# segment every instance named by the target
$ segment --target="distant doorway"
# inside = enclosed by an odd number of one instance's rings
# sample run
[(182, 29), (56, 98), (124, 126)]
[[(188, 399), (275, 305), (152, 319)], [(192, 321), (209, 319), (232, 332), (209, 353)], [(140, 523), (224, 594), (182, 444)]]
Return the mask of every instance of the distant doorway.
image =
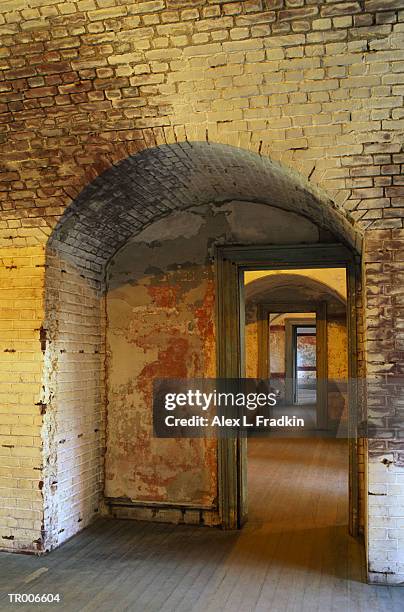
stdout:
[(293, 404), (300, 405), (315, 404), (317, 395), (316, 391), (317, 381), (316, 356), (316, 327), (315, 323), (311, 325), (293, 325), (292, 335), (293, 365)]
[(258, 304), (258, 334), (259, 353), (258, 378), (269, 379), (270, 384), (277, 392), (280, 404), (291, 408), (295, 406), (309, 407), (310, 419), (314, 428), (326, 430), (328, 426), (327, 387), (328, 376), (327, 341), (327, 302), (291, 302), (275, 302)]

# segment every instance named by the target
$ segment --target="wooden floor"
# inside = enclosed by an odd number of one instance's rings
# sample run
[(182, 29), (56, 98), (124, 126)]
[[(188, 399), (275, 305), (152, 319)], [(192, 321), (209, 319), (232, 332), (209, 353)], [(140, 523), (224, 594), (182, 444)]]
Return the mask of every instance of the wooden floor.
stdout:
[[(46, 557), (0, 554), (0, 610), (11, 610), (121, 611), (128, 610), (136, 612), (237, 611), (299, 612), (330, 611), (403, 612), (404, 590), (397, 587), (377, 587), (364, 584), (360, 546), (347, 535), (347, 450), (345, 441), (314, 439), (249, 439), (250, 520), (241, 532), (224, 532), (217, 529), (124, 521), (101, 520)], [(9, 605), (7, 595), (11, 593), (60, 593), (63, 604)]]

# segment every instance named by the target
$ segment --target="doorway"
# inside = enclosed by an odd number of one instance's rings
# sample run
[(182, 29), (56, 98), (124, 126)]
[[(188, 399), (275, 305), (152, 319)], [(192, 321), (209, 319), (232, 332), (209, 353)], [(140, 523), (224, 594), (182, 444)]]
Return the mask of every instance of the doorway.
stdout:
[[(299, 285), (294, 285), (291, 291), (272, 283), (267, 284), (267, 291), (256, 295), (257, 325), (257, 332), (259, 348), (258, 366), (256, 372), (248, 373), (254, 378), (269, 379), (270, 386), (277, 392), (281, 405), (293, 407), (297, 402), (299, 388), (298, 379), (300, 373), (300, 400), (304, 399), (303, 385), (311, 387), (313, 392), (309, 418), (313, 423), (313, 427), (326, 430), (328, 426), (327, 384), (328, 378), (328, 352), (327, 331), (328, 325), (327, 302), (321, 298), (324, 297), (324, 286), (315, 294), (312, 286), (309, 301), (303, 299), (308, 297), (305, 291), (305, 283), (301, 280)], [(312, 353), (314, 348), (314, 366), (298, 366), (299, 355), (297, 330), (301, 325), (303, 329), (315, 328), (315, 344), (311, 343)], [(242, 282), (247, 286), (254, 274), (245, 271)], [(293, 275), (284, 275), (283, 270), (277, 270), (276, 278), (286, 278), (289, 283)], [(346, 283), (345, 273), (342, 268), (337, 280), (339, 285)], [(303, 272), (321, 275), (322, 269), (312, 269)], [(301, 377), (305, 367), (311, 367), (310, 376)], [(274, 277), (270, 276), (270, 270), (267, 276), (261, 277), (262, 281)], [(245, 292), (240, 299), (246, 300)], [(248, 349), (244, 341), (244, 352)], [(303, 351), (300, 346), (300, 358)], [(300, 280), (306, 278), (299, 275)], [(265, 298), (271, 299), (269, 304)], [(346, 308), (344, 303), (344, 313)]]
[[(217, 307), (218, 335), (218, 377), (244, 377), (247, 370), (245, 356), (245, 294), (244, 287), (245, 273), (269, 270), (295, 271), (301, 269), (317, 269), (338, 268), (346, 271), (348, 356), (347, 375), (355, 378), (356, 368), (355, 352), (356, 340), (356, 320), (353, 307), (358, 266), (355, 255), (347, 247), (337, 244), (320, 244), (315, 246), (271, 247), (218, 247), (216, 254), (218, 293)], [(234, 438), (219, 441), (219, 500), (223, 526), (227, 528), (239, 528), (248, 520), (247, 442), (245, 438)], [(276, 312), (289, 313), (316, 313), (316, 325), (312, 320), (302, 326), (307, 336), (307, 328), (315, 328), (316, 362), (316, 399), (323, 407), (327, 405), (327, 369), (319, 374), (319, 359), (326, 364), (325, 349), (327, 345), (326, 307), (319, 303), (278, 303), (260, 306), (267, 313), (257, 319), (261, 337), (261, 356), (269, 352), (263, 348), (268, 347), (269, 321), (268, 314)], [(346, 412), (349, 452), (349, 532), (355, 536), (358, 528), (358, 466), (356, 432), (356, 395), (352, 390), (346, 397)], [(328, 412), (323, 408), (317, 420), (317, 427), (327, 428)], [(290, 327), (297, 348), (299, 321)], [(322, 320), (324, 342), (319, 342), (319, 324)], [(292, 401), (298, 391), (292, 387)], [(292, 350), (292, 364), (297, 363)]]
[(315, 320), (311, 323), (307, 324), (292, 324), (292, 337), (293, 389), (293, 404), (296, 405), (316, 404), (316, 387), (317, 379), (316, 356), (316, 324)]

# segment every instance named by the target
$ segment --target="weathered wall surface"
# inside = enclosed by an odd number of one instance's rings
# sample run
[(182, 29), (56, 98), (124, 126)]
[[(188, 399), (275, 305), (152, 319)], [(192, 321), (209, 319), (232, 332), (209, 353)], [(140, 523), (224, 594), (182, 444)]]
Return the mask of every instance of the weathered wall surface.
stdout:
[(330, 383), (328, 389), (328, 411), (330, 422), (339, 422), (340, 418), (347, 419), (347, 390), (346, 385), (348, 381), (348, 341), (346, 320), (339, 318), (330, 318), (327, 325), (327, 343), (328, 365), (328, 376)]
[(31, 247), (23, 250), (17, 247), (1, 252), (0, 289), (1, 306), (0, 311), (0, 529), (0, 549), (13, 550), (40, 550), (43, 519), (42, 467), (44, 458), (42, 448), (42, 428), (41, 383), (44, 356), (41, 350), (40, 333), (44, 312), (44, 273), (45, 255), (43, 247)]
[[(20, 260), (29, 256), (31, 246), (45, 244), (50, 231), (67, 205), (104, 169), (138, 151), (161, 143), (197, 140), (232, 144), (281, 161), (321, 188), (368, 233), (372, 255), (366, 278), (371, 287), (375, 273), (379, 284), (389, 281), (382, 293), (369, 288), (367, 317), (359, 333), (368, 339), (366, 361), (370, 372), (398, 377), (402, 359), (400, 309), (403, 281), (387, 267), (401, 262), (404, 206), (402, 178), (403, 34), (403, 0), (330, 1), (254, 0), (237, 1), (193, 0), (185, 6), (181, 0), (156, 0), (134, 2), (83, 0), (55, 3), (48, 0), (3, 0), (0, 11), (0, 34), (3, 44), (0, 55), (0, 208), (0, 257), (13, 257), (18, 246)], [(395, 531), (383, 531), (381, 541), (392, 548), (381, 560), (372, 549), (372, 579), (379, 580), (403, 579), (403, 560), (398, 553), (400, 541)], [(3, 540), (6, 546), (35, 541), (36, 476), (28, 480), (29, 495), (23, 490), (27, 482), (18, 480), (19, 498), (34, 499), (14, 527), (17, 538)], [(382, 451), (398, 472), (401, 468), (402, 444), (395, 429), (394, 438), (372, 444), (377, 467)], [(18, 400), (34, 414), (34, 404), (41, 401), (40, 385), (31, 396), (33, 376), (22, 367), (14, 373), (18, 384), (27, 385), (28, 394)], [(39, 364), (43, 357), (31, 318), (27, 325), (34, 335), (31, 360)], [(35, 450), (41, 427), (38, 423), (21, 445)], [(399, 503), (392, 488), (383, 499), (386, 506)], [(392, 418), (398, 418), (401, 404), (392, 396)], [(369, 539), (375, 538), (376, 516), (369, 523)], [(36, 281), (34, 290), (43, 291), (44, 275)], [(389, 522), (388, 529), (396, 529), (399, 517)], [(6, 514), (8, 521), (19, 506), (14, 505)], [(5, 388), (9, 391), (8, 373), (4, 369)], [(100, 224), (94, 205), (94, 228)], [(326, 206), (322, 214), (325, 220), (330, 214)], [(9, 339), (6, 328), (3, 337), (7, 345)], [(14, 535), (7, 526), (6, 538)], [(23, 364), (23, 351), (16, 355)]]
[(283, 211), (251, 203), (239, 202), (220, 205), (210, 205), (172, 214), (168, 219), (154, 223), (127, 243), (110, 262), (107, 283), (107, 378), (108, 400), (106, 472), (105, 491), (107, 497), (142, 502), (166, 502), (204, 508), (217, 504), (217, 468), (216, 443), (197, 440), (165, 440), (152, 438), (152, 382), (155, 377), (185, 378), (214, 377), (216, 372), (215, 339), (215, 296), (213, 260), (213, 244), (299, 241), (298, 230), (291, 234), (288, 228), (295, 223), (303, 239), (318, 239), (318, 229), (309, 222)]
[[(297, 338), (297, 366), (300, 371), (298, 374), (298, 379), (303, 383), (314, 382), (316, 377), (315, 373), (316, 361), (316, 337), (302, 336)], [(308, 369), (313, 368), (315, 369)]]
[(105, 355), (105, 326), (104, 305), (99, 283), (84, 277), (71, 260), (58, 251), (55, 244), (47, 253), (46, 279), (48, 290), (46, 296), (44, 326), (44, 344), (46, 365), (42, 396), (43, 434), (43, 492), (45, 503), (42, 549), (48, 550), (58, 545), (86, 526), (100, 510), (101, 495), (103, 488), (103, 455), (105, 440), (104, 363)]
[(203, 0), (188, 3), (159, 0), (128, 2), (81, 0), (56, 4), (45, 0), (6, 0), (1, 4), (2, 69), (1, 118), (3, 123), (1, 160), (3, 164), (1, 201), (4, 229), (10, 220), (14, 229), (35, 225), (45, 218), (49, 224), (81, 189), (103, 169), (137, 150), (165, 142), (204, 140), (227, 143), (257, 151), (280, 160), (326, 190), (338, 206), (343, 206), (366, 227), (402, 227), (403, 197), (400, 181), (402, 114), (403, 13), (401, 0), (330, 1), (290, 2), (283, 0), (249, 0), (234, 2)]
[(347, 367), (347, 357), (348, 353), (347, 336), (346, 321), (336, 318), (332, 318), (328, 322), (327, 334), (328, 352), (328, 362), (329, 378), (339, 381), (343, 381), (347, 379), (348, 372)]
[(403, 273), (404, 251), (404, 231), (395, 229), (376, 232), (368, 239), (364, 262), (365, 275), (366, 339), (365, 351), (368, 375), (368, 417), (371, 430), (368, 444), (369, 460), (366, 473), (368, 488), (367, 536), (370, 579), (377, 583), (404, 583), (403, 515), (402, 509), (404, 468), (403, 445), (400, 430), (403, 420), (404, 336), (404, 282)]
[(201, 214), (189, 213), (173, 214), (170, 220), (154, 224), (131, 241), (114, 257), (109, 267), (107, 305), (107, 360), (108, 418), (105, 493), (108, 498), (122, 498), (136, 502), (160, 502), (207, 507), (217, 506), (217, 462), (215, 442), (196, 439), (160, 439), (153, 437), (152, 410), (153, 382), (155, 378), (193, 378), (215, 376), (214, 291), (213, 267), (208, 252), (209, 229)]
[[(1, 491), (0, 514), (0, 549), (42, 552), (59, 544), (85, 526), (98, 510), (102, 478), (103, 423), (102, 326), (99, 294), (70, 262), (55, 254), (46, 253), (42, 245), (3, 249), (1, 261), (1, 309), (0, 350), (1, 358), (0, 455)], [(33, 238), (33, 242), (39, 242), (40, 230)]]
[(270, 322), (269, 333), (269, 375), (274, 378), (285, 378), (286, 366), (285, 332), (285, 316), (281, 315), (280, 317), (274, 317), (273, 321)]
[(247, 301), (245, 305), (245, 319), (246, 323), (245, 330), (245, 359), (246, 377), (251, 378), (259, 378), (259, 349), (258, 351), (259, 342), (257, 318), (257, 305), (251, 301)]

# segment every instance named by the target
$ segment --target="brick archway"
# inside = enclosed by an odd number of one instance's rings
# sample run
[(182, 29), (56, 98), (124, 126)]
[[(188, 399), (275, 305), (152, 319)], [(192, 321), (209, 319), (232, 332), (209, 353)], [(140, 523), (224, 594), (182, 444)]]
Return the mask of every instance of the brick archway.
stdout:
[(312, 220), (321, 228), (330, 231), (345, 243), (360, 249), (361, 237), (348, 213), (334, 205), (330, 198), (295, 172), (280, 164), (258, 154), (232, 146), (205, 142), (184, 142), (178, 144), (164, 145), (149, 149), (125, 159), (100, 175), (82, 191), (66, 210), (53, 231), (49, 241), (50, 248), (58, 242), (61, 249), (75, 259), (74, 253), (79, 251), (84, 267), (100, 274), (104, 264), (130, 236), (138, 233), (144, 228), (174, 210), (182, 210), (209, 202), (222, 203), (233, 200), (242, 200), (266, 204), (290, 211)]
[[(46, 501), (45, 508), (43, 549), (53, 548), (86, 525), (103, 506), (105, 434), (105, 272), (109, 261), (122, 246), (154, 223), (175, 214), (200, 210), (210, 204), (214, 205), (209, 214), (227, 216), (229, 203), (236, 201), (235, 210), (240, 206), (251, 207), (252, 216), (267, 209), (291, 216), (291, 224), (317, 228), (317, 241), (340, 242), (353, 248), (360, 248), (361, 236), (345, 213), (336, 208), (327, 196), (321, 194), (305, 180), (278, 164), (257, 154), (226, 145), (186, 142), (153, 148), (126, 159), (96, 178), (70, 205), (55, 228), (48, 242), (45, 299), (46, 313), (44, 325), (46, 343), (42, 401), (47, 407), (44, 419), (45, 461), (43, 494)], [(261, 240), (271, 242), (271, 211), (259, 224)]]

